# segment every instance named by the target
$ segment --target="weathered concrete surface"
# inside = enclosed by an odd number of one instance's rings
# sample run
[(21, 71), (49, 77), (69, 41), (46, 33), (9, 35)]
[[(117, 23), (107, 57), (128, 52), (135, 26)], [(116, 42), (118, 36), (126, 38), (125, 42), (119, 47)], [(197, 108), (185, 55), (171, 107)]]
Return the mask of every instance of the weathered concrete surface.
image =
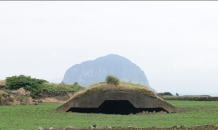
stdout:
[(109, 91), (107, 92), (97, 92), (87, 95), (85, 95), (76, 99), (71, 99), (67, 102), (56, 109), (56, 111), (66, 111), (70, 109), (71, 108), (97, 108), (106, 100), (127, 100), (136, 108), (162, 108), (169, 112), (169, 113), (173, 112), (177, 112), (180, 110), (170, 104), (158, 98), (151, 97), (140, 93), (123, 91)]

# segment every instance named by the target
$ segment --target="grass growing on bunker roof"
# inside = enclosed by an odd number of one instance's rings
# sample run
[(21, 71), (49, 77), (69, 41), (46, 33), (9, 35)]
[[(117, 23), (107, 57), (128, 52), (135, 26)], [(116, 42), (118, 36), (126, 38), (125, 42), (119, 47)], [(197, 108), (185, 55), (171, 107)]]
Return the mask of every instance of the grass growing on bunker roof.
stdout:
[(105, 82), (97, 82), (91, 85), (83, 90), (77, 92), (68, 100), (70, 100), (86, 95), (96, 92), (100, 92), (117, 91), (124, 91), (133, 92), (142, 93), (142, 94), (150, 96), (155, 98), (159, 98), (154, 91), (153, 91), (148, 87), (144, 85), (133, 83), (121, 81), (119, 84), (119, 85), (108, 84)]

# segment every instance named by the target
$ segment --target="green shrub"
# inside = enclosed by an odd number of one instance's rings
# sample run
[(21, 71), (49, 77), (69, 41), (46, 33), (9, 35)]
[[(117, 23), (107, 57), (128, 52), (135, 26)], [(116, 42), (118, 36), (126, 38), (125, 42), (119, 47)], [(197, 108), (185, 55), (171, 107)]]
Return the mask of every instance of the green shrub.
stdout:
[(47, 83), (48, 81), (40, 79), (32, 78), (30, 76), (26, 76), (20, 75), (21, 76), (17, 76), (7, 77), (6, 80), (6, 88), (10, 89), (14, 89), (16, 90), (23, 87), (23, 88), (32, 92), (40, 92), (38, 91), (42, 89), (39, 88), (41, 88), (43, 83)]
[(30, 94), (30, 97), (34, 98), (32, 99), (36, 98), (36, 95), (32, 94)]
[(170, 92), (164, 92), (164, 96), (165, 95), (173, 96)]
[(146, 92), (144, 92), (144, 95), (148, 95), (148, 93)]
[(119, 80), (117, 77), (110, 75), (109, 74), (106, 78), (106, 83), (116, 85), (118, 85), (120, 81)]
[(1, 100), (2, 100), (2, 96), (0, 95), (0, 105), (2, 101)]
[(156, 96), (154, 95), (148, 95), (151, 97), (156, 98)]
[(76, 81), (73, 85), (79, 85)]

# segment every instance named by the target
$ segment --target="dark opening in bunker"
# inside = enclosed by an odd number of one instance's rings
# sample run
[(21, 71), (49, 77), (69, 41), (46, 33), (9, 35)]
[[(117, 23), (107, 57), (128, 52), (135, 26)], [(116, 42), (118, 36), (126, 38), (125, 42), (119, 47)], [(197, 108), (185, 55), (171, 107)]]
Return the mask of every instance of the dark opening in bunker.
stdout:
[(116, 114), (127, 115), (131, 113), (134, 114), (144, 111), (152, 112), (155, 111), (155, 112), (164, 111), (166, 112), (167, 111), (162, 108), (136, 108), (127, 100), (106, 100), (97, 108), (70, 108), (67, 112), (71, 111), (71, 112), (88, 113), (94, 113), (111, 114)]

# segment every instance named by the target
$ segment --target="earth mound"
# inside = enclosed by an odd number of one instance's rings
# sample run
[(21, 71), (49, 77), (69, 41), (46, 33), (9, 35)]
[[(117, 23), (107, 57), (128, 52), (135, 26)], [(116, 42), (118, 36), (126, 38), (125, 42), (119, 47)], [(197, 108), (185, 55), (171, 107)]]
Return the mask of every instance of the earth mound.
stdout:
[(125, 114), (136, 113), (146, 111), (150, 112), (151, 111), (165, 111), (169, 113), (179, 111), (177, 108), (164, 101), (164, 100), (157, 96), (155, 92), (153, 91), (148, 87), (143, 85), (125, 82), (122, 82), (118, 85), (106, 84), (108, 83), (102, 82), (98, 82), (88, 87), (84, 90), (80, 91), (76, 93), (65, 103), (56, 109), (54, 110), (59, 111), (70, 111), (75, 112), (94, 113), (117, 114)]

